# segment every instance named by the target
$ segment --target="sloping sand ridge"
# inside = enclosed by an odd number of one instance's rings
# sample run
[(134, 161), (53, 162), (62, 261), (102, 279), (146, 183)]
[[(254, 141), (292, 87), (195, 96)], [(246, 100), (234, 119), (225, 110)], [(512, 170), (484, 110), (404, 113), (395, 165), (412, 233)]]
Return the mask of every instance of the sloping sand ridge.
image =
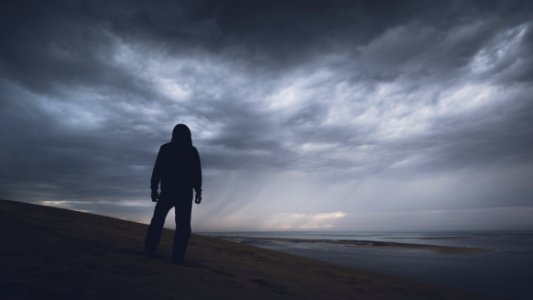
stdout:
[(0, 293), (0, 299), (209, 299), (450, 299), (477, 299), (474, 295), (459, 291), (426, 285), (398, 278), (345, 267), (214, 238), (193, 235), (185, 265), (170, 265), (168, 257), (172, 240), (172, 231), (165, 230), (158, 258), (147, 258), (140, 255), (147, 225), (106, 217), (67, 210), (2, 200), (0, 204), (0, 227), (2, 242), (0, 259), (2, 267)]

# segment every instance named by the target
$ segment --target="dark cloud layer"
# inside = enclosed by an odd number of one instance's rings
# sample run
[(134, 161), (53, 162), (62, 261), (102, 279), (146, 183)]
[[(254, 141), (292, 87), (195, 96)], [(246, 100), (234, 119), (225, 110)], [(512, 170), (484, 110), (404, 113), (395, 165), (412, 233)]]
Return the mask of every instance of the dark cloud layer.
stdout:
[[(286, 229), (337, 228), (346, 229), (399, 228), (407, 214), (439, 213), (443, 217), (463, 208), (465, 220), (477, 213), (479, 223), (470, 228), (482, 228), (501, 209), (501, 222), (494, 227), (529, 227), (533, 225), (517, 217), (518, 212), (532, 212), (533, 191), (528, 180), (533, 174), (533, 83), (533, 4), (527, 1), (243, 1), (3, 1), (0, 13), (0, 164), (0, 197), (70, 207), (144, 220), (150, 209), (145, 200), (151, 168), (159, 145), (167, 141), (173, 125), (182, 121), (191, 127), (205, 167), (207, 204), (195, 220), (200, 229)], [(443, 229), (452, 227), (436, 223), (424, 228)], [(364, 221), (379, 212), (376, 222)]]

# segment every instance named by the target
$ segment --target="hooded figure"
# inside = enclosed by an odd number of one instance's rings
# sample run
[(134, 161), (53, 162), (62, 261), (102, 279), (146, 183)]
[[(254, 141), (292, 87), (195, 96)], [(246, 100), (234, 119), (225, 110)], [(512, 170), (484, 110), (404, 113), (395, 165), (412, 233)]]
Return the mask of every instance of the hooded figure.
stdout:
[(172, 255), (173, 262), (178, 263), (184, 262), (184, 258), (191, 231), (191, 216), (193, 188), (195, 192), (195, 203), (200, 204), (201, 200), (201, 193), (202, 179), (200, 158), (197, 150), (192, 144), (191, 132), (185, 124), (177, 124), (173, 130), (171, 142), (161, 146), (155, 163), (151, 179), (151, 197), (153, 202), (157, 202), (146, 237), (144, 254), (148, 256), (154, 256), (160, 240), (165, 219), (170, 209), (174, 206), (176, 227)]

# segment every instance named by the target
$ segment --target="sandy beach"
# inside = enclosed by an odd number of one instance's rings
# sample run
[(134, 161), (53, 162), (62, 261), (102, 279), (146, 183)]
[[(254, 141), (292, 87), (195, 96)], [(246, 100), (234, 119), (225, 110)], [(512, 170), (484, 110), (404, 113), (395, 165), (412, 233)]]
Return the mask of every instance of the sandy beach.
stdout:
[(461, 291), (422, 284), (397, 277), (384, 275), (305, 258), (217, 238), (193, 235), (185, 265), (173, 265), (168, 260), (173, 231), (165, 230), (158, 258), (147, 258), (140, 255), (147, 225), (107, 217), (61, 209), (2, 200), (0, 204), (2, 243), (0, 259), (2, 267), (0, 295), (2, 299), (137, 299), (145, 298), (162, 299), (427, 299), (479, 299), (476, 295)]

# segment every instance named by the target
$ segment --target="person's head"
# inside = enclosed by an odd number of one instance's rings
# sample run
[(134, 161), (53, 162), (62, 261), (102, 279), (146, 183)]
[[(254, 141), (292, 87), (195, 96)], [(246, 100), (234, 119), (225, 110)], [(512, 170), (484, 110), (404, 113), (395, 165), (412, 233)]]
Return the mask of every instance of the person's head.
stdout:
[(192, 141), (190, 129), (184, 124), (179, 124), (175, 126), (173, 130), (171, 142), (178, 145), (185, 146), (192, 146)]

